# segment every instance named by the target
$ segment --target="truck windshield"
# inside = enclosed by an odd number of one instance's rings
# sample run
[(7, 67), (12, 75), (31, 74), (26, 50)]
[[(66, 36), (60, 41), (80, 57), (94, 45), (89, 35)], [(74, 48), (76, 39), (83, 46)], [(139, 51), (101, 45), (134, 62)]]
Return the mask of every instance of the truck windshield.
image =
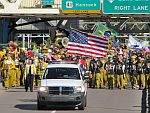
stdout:
[(44, 79), (80, 79), (80, 76), (78, 68), (47, 68), (45, 71), (43, 78)]

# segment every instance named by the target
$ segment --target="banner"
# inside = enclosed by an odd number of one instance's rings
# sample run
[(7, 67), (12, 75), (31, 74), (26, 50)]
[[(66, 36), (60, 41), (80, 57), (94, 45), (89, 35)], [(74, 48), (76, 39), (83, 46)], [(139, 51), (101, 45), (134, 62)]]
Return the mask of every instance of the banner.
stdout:
[(132, 35), (129, 35), (128, 45), (128, 49), (129, 48), (135, 49), (133, 48), (137, 49), (135, 48), (139, 49), (143, 49), (142, 48), (141, 42), (137, 41)]

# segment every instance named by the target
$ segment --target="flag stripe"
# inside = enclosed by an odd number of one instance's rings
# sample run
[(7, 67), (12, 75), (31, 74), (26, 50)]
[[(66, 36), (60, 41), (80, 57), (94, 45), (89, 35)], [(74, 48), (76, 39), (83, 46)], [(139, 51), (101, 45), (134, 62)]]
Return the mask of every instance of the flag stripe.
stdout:
[(98, 46), (85, 45), (74, 44), (76, 43), (72, 44), (74, 43), (70, 44), (68, 44), (68, 48), (76, 48), (81, 49), (79, 48), (83, 49), (87, 49), (96, 50), (100, 52), (107, 52), (107, 49), (96, 47)]
[(96, 38), (103, 41), (108, 41), (108, 39), (106, 38), (104, 38), (96, 36), (88, 35), (88, 37), (95, 38)]
[(88, 50), (90, 49), (85, 50), (81, 48), (80, 49), (76, 48), (78, 49), (72, 48), (74, 49), (70, 48), (67, 50), (75, 50), (75, 51), (79, 50), (81, 52), (94, 54), (105, 55), (107, 54), (105, 52), (101, 52), (93, 50)]
[(95, 46), (105, 48), (107, 49), (108, 47), (108, 45), (104, 44), (102, 44), (94, 42), (89, 41), (89, 43), (91, 46)]
[(105, 55), (107, 53), (103, 51), (99, 51), (91, 49), (87, 49), (75, 47), (71, 47), (73, 48), (68, 48), (68, 50), (77, 50), (90, 53), (91, 52), (97, 54), (99, 54), (100, 53)]
[(100, 39), (94, 38), (89, 37), (88, 40), (89, 41), (98, 43), (105, 44), (107, 45), (108, 43), (108, 41), (98, 40)]
[(86, 35), (87, 37), (96, 38), (104, 41), (108, 41), (109, 40), (105, 37), (106, 38), (101, 37), (91, 34), (84, 33), (80, 31), (76, 30), (71, 30), (74, 31), (75, 31), (82, 34)]
[(91, 57), (105, 57), (107, 55), (96, 54), (92, 53), (94, 54), (88, 53), (87, 53), (80, 51), (80, 53), (77, 49), (77, 51), (73, 50), (68, 50), (68, 54), (72, 54), (83, 55)]
[(77, 46), (81, 47), (92, 48), (102, 50), (107, 51), (108, 47), (107, 48), (101, 47), (96, 45), (95, 47), (93, 43), (93, 45), (89, 44), (91, 45), (81, 44), (76, 43), (70, 42), (69, 41), (68, 46)]
[(88, 45), (75, 43), (71, 42), (70, 43), (69, 41), (68, 46), (72, 47), (71, 46), (86, 47), (87, 49), (90, 48), (97, 49), (107, 51), (108, 47), (97, 46), (96, 44), (92, 44)]

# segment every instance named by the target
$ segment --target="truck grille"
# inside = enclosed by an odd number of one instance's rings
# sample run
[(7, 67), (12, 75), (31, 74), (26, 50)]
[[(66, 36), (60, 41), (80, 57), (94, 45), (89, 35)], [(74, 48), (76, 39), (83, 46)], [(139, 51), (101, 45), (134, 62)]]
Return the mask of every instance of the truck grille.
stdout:
[(59, 87), (49, 87), (49, 94), (59, 95), (60, 91), (59, 92)]
[(49, 87), (49, 94), (58, 95), (68, 95), (73, 94), (74, 90), (74, 88), (72, 87)]

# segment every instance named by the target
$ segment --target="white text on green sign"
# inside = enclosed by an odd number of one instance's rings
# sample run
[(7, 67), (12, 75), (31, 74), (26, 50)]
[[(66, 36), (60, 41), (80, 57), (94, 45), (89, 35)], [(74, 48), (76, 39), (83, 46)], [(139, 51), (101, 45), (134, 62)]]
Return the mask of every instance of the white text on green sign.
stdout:
[(62, 0), (62, 10), (100, 10), (100, 0)]
[(103, 0), (103, 13), (108, 14), (150, 14), (150, 0)]

